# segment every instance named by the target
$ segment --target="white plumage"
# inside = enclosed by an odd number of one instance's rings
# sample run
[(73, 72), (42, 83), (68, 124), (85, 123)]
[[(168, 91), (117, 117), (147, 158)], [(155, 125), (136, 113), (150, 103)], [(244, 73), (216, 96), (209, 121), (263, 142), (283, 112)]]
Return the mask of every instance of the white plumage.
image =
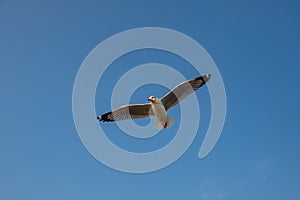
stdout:
[(192, 93), (208, 82), (211, 77), (210, 73), (184, 82), (178, 85), (163, 97), (160, 99), (154, 96), (150, 96), (147, 100), (151, 103), (143, 104), (136, 104), (126, 105), (105, 114), (97, 116), (97, 119), (104, 122), (110, 122), (123, 120), (127, 120), (141, 118), (147, 118), (152, 116), (156, 116), (157, 118), (155, 125), (155, 128), (159, 129), (166, 128), (174, 124), (174, 120), (166, 114), (166, 110), (167, 111), (176, 105), (190, 94)]

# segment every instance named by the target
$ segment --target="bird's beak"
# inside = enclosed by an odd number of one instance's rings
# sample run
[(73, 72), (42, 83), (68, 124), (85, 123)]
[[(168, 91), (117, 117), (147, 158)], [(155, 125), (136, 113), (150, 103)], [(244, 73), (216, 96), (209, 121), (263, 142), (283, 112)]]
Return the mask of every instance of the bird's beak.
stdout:
[(151, 101), (152, 103), (152, 101), (149, 97), (148, 101)]

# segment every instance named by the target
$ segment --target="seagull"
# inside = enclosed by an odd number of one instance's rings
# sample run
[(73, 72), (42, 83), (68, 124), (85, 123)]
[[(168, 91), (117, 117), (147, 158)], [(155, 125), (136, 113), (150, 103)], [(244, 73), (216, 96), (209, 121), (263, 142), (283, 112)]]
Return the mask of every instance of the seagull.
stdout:
[(160, 99), (154, 96), (150, 96), (147, 100), (151, 103), (141, 104), (135, 104), (125, 105), (112, 111), (106, 113), (102, 115), (97, 116), (97, 119), (104, 122), (111, 122), (124, 120), (128, 120), (142, 118), (146, 118), (156, 116), (155, 128), (160, 130), (161, 129), (169, 127), (174, 124), (174, 120), (169, 116), (168, 116), (166, 111), (170, 110), (172, 108), (189, 95), (207, 83), (211, 77), (211, 74), (207, 74), (202, 76), (183, 82), (174, 88), (164, 96)]

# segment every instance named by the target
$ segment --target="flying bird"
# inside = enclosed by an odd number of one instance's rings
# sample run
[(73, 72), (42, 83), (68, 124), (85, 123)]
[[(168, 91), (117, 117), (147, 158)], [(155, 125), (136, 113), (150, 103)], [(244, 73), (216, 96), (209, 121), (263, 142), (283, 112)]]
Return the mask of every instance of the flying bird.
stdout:
[(157, 118), (155, 124), (155, 128), (160, 129), (169, 127), (174, 124), (174, 120), (169, 116), (168, 116), (166, 111), (170, 110), (172, 108), (189, 95), (207, 83), (211, 77), (211, 74), (208, 74), (183, 82), (177, 86), (160, 99), (154, 96), (150, 96), (147, 100), (151, 103), (141, 104), (135, 104), (125, 105), (121, 107), (110, 112), (108, 112), (102, 115), (97, 116), (97, 119), (104, 122), (111, 122), (115, 121), (128, 120), (142, 118), (146, 118), (154, 116), (158, 117)]

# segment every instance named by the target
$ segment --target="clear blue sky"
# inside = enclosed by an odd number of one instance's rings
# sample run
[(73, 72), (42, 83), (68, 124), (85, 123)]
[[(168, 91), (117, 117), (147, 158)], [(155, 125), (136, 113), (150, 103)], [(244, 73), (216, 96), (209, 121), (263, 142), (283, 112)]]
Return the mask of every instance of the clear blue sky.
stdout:
[[(300, 7), (298, 1), (183, 1), (176, 3), (164, 1), (15, 1), (2, 0), (0, 4), (0, 86), (1, 90), (0, 141), (0, 199), (12, 200), (93, 199), (179, 199), (215, 200), (222, 199), (238, 200), (269, 199), (276, 200), (300, 198), (299, 182), (300, 176), (299, 137), (299, 63)], [(185, 33), (203, 45), (215, 61), (223, 77), (227, 93), (228, 107), (226, 122), (221, 138), (209, 156), (202, 160), (197, 158), (199, 148), (209, 116), (205, 115), (209, 101), (207, 89), (199, 91), (198, 97), (204, 96), (201, 105), (203, 126), (189, 150), (171, 166), (157, 172), (137, 175), (118, 172), (105, 166), (92, 157), (81, 143), (74, 125), (72, 114), (72, 89), (76, 74), (83, 60), (92, 49), (103, 40), (119, 32), (132, 28), (154, 26), (169, 28)], [(188, 64), (174, 56), (160, 54), (154, 51), (131, 54), (116, 61), (107, 72), (106, 77), (114, 73), (119, 76), (132, 66), (148, 62), (161, 62), (182, 70), (186, 78), (194, 78), (194, 70), (186, 70)], [(131, 150), (142, 151), (157, 148), (155, 142), (148, 142), (131, 141), (116, 128), (112, 133), (111, 139), (120, 145)], [(132, 98), (132, 102), (144, 101), (140, 94), (148, 96), (141, 87)], [(103, 107), (97, 103), (96, 109), (99, 113), (109, 111), (109, 100), (104, 100)], [(114, 130), (114, 125), (105, 125), (105, 129)], [(118, 71), (116, 67), (124, 64), (124, 71)], [(179, 113), (179, 108), (171, 113), (176, 118)], [(168, 131), (166, 140), (172, 138), (172, 132)], [(108, 89), (115, 83), (109, 82)], [(99, 92), (95, 98), (100, 101)]]

